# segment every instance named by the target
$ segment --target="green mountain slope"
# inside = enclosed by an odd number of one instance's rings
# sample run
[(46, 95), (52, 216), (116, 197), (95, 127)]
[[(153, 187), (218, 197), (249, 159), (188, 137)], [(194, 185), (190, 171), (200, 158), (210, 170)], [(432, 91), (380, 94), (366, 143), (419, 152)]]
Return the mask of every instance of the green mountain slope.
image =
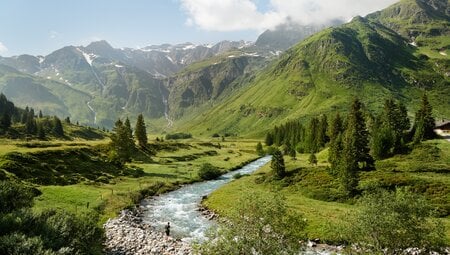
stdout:
[[(33, 107), (37, 110), (42, 110), (45, 114), (52, 115), (57, 115), (62, 117), (74, 115), (76, 110), (84, 113), (88, 113), (89, 108), (78, 107), (79, 102), (83, 102), (85, 103), (90, 100), (90, 96), (86, 94), (71, 88), (64, 84), (54, 81), (22, 73), (10, 67), (0, 64), (0, 91), (4, 93), (7, 97), (14, 101), (18, 106), (22, 107), (29, 106)], [(87, 119), (91, 116), (85, 116), (80, 113), (81, 119)]]
[[(381, 107), (384, 98), (392, 96), (404, 101), (409, 107), (410, 112), (414, 112), (421, 93), (427, 91), (436, 111), (436, 117), (450, 117), (450, 95), (449, 62), (448, 58), (435, 58), (423, 54), (421, 47), (412, 46), (402, 35), (374, 20), (358, 17), (351, 22), (342, 26), (325, 30), (309, 38), (288, 51), (277, 61), (258, 76), (249, 86), (245, 86), (207, 112), (190, 119), (181, 120), (179, 125), (197, 133), (208, 133), (223, 132), (258, 136), (272, 126), (291, 118), (300, 118), (323, 113), (333, 113), (337, 110), (345, 110), (352, 97), (359, 96), (371, 110)], [(434, 26), (436, 19), (430, 19), (429, 26)], [(408, 4), (409, 0), (400, 3)], [(434, 37), (429, 35), (430, 40)]]

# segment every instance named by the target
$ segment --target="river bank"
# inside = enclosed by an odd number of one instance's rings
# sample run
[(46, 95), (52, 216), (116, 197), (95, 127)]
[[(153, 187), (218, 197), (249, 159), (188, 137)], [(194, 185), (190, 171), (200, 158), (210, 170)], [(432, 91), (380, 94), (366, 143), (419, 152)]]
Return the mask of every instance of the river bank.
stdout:
[(134, 210), (123, 210), (118, 218), (109, 219), (104, 225), (106, 239), (104, 244), (105, 248), (105, 253), (109, 255), (129, 255), (133, 254), (140, 255), (148, 254), (179, 255), (187, 255), (192, 253), (191, 247), (189, 243), (174, 238), (158, 231), (150, 225), (142, 222), (141, 211), (138, 209)]

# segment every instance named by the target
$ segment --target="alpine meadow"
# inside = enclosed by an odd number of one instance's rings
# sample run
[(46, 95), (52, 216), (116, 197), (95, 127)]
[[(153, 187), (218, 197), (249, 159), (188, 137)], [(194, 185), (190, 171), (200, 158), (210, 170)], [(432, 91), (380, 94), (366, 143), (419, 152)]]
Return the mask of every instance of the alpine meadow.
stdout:
[(161, 1), (108, 1), (46, 2), (5, 0), (0, 5), (5, 14), (0, 20), (5, 25), (0, 34), (0, 254), (10, 255), (91, 254), (123, 255), (142, 254), (186, 255), (281, 254), (450, 254), (450, 0), (334, 0), (271, 0), (213, 1), (191, 0)]

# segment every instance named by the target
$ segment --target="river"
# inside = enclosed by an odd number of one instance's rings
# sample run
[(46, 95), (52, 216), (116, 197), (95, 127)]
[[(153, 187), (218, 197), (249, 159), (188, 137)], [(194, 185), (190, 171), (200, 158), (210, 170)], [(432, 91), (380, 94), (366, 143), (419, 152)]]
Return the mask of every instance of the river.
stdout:
[(189, 241), (193, 239), (203, 239), (206, 230), (215, 224), (214, 221), (209, 220), (198, 211), (202, 197), (208, 195), (215, 190), (232, 180), (234, 175), (238, 173), (243, 174), (249, 174), (257, 170), (266, 164), (271, 160), (271, 156), (266, 156), (248, 164), (239, 170), (233, 171), (221, 176), (219, 179), (187, 185), (177, 190), (155, 197), (149, 199), (145, 199), (141, 202), (141, 206), (144, 210), (143, 217), (143, 221), (163, 231), (166, 224), (170, 221), (171, 227), (171, 235), (184, 240)]

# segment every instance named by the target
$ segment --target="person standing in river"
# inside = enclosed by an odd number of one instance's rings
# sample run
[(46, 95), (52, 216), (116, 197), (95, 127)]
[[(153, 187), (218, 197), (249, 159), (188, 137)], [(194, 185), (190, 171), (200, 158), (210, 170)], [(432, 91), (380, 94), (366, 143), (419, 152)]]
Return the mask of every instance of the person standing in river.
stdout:
[(170, 234), (170, 223), (169, 221), (165, 227), (165, 232), (168, 237)]

